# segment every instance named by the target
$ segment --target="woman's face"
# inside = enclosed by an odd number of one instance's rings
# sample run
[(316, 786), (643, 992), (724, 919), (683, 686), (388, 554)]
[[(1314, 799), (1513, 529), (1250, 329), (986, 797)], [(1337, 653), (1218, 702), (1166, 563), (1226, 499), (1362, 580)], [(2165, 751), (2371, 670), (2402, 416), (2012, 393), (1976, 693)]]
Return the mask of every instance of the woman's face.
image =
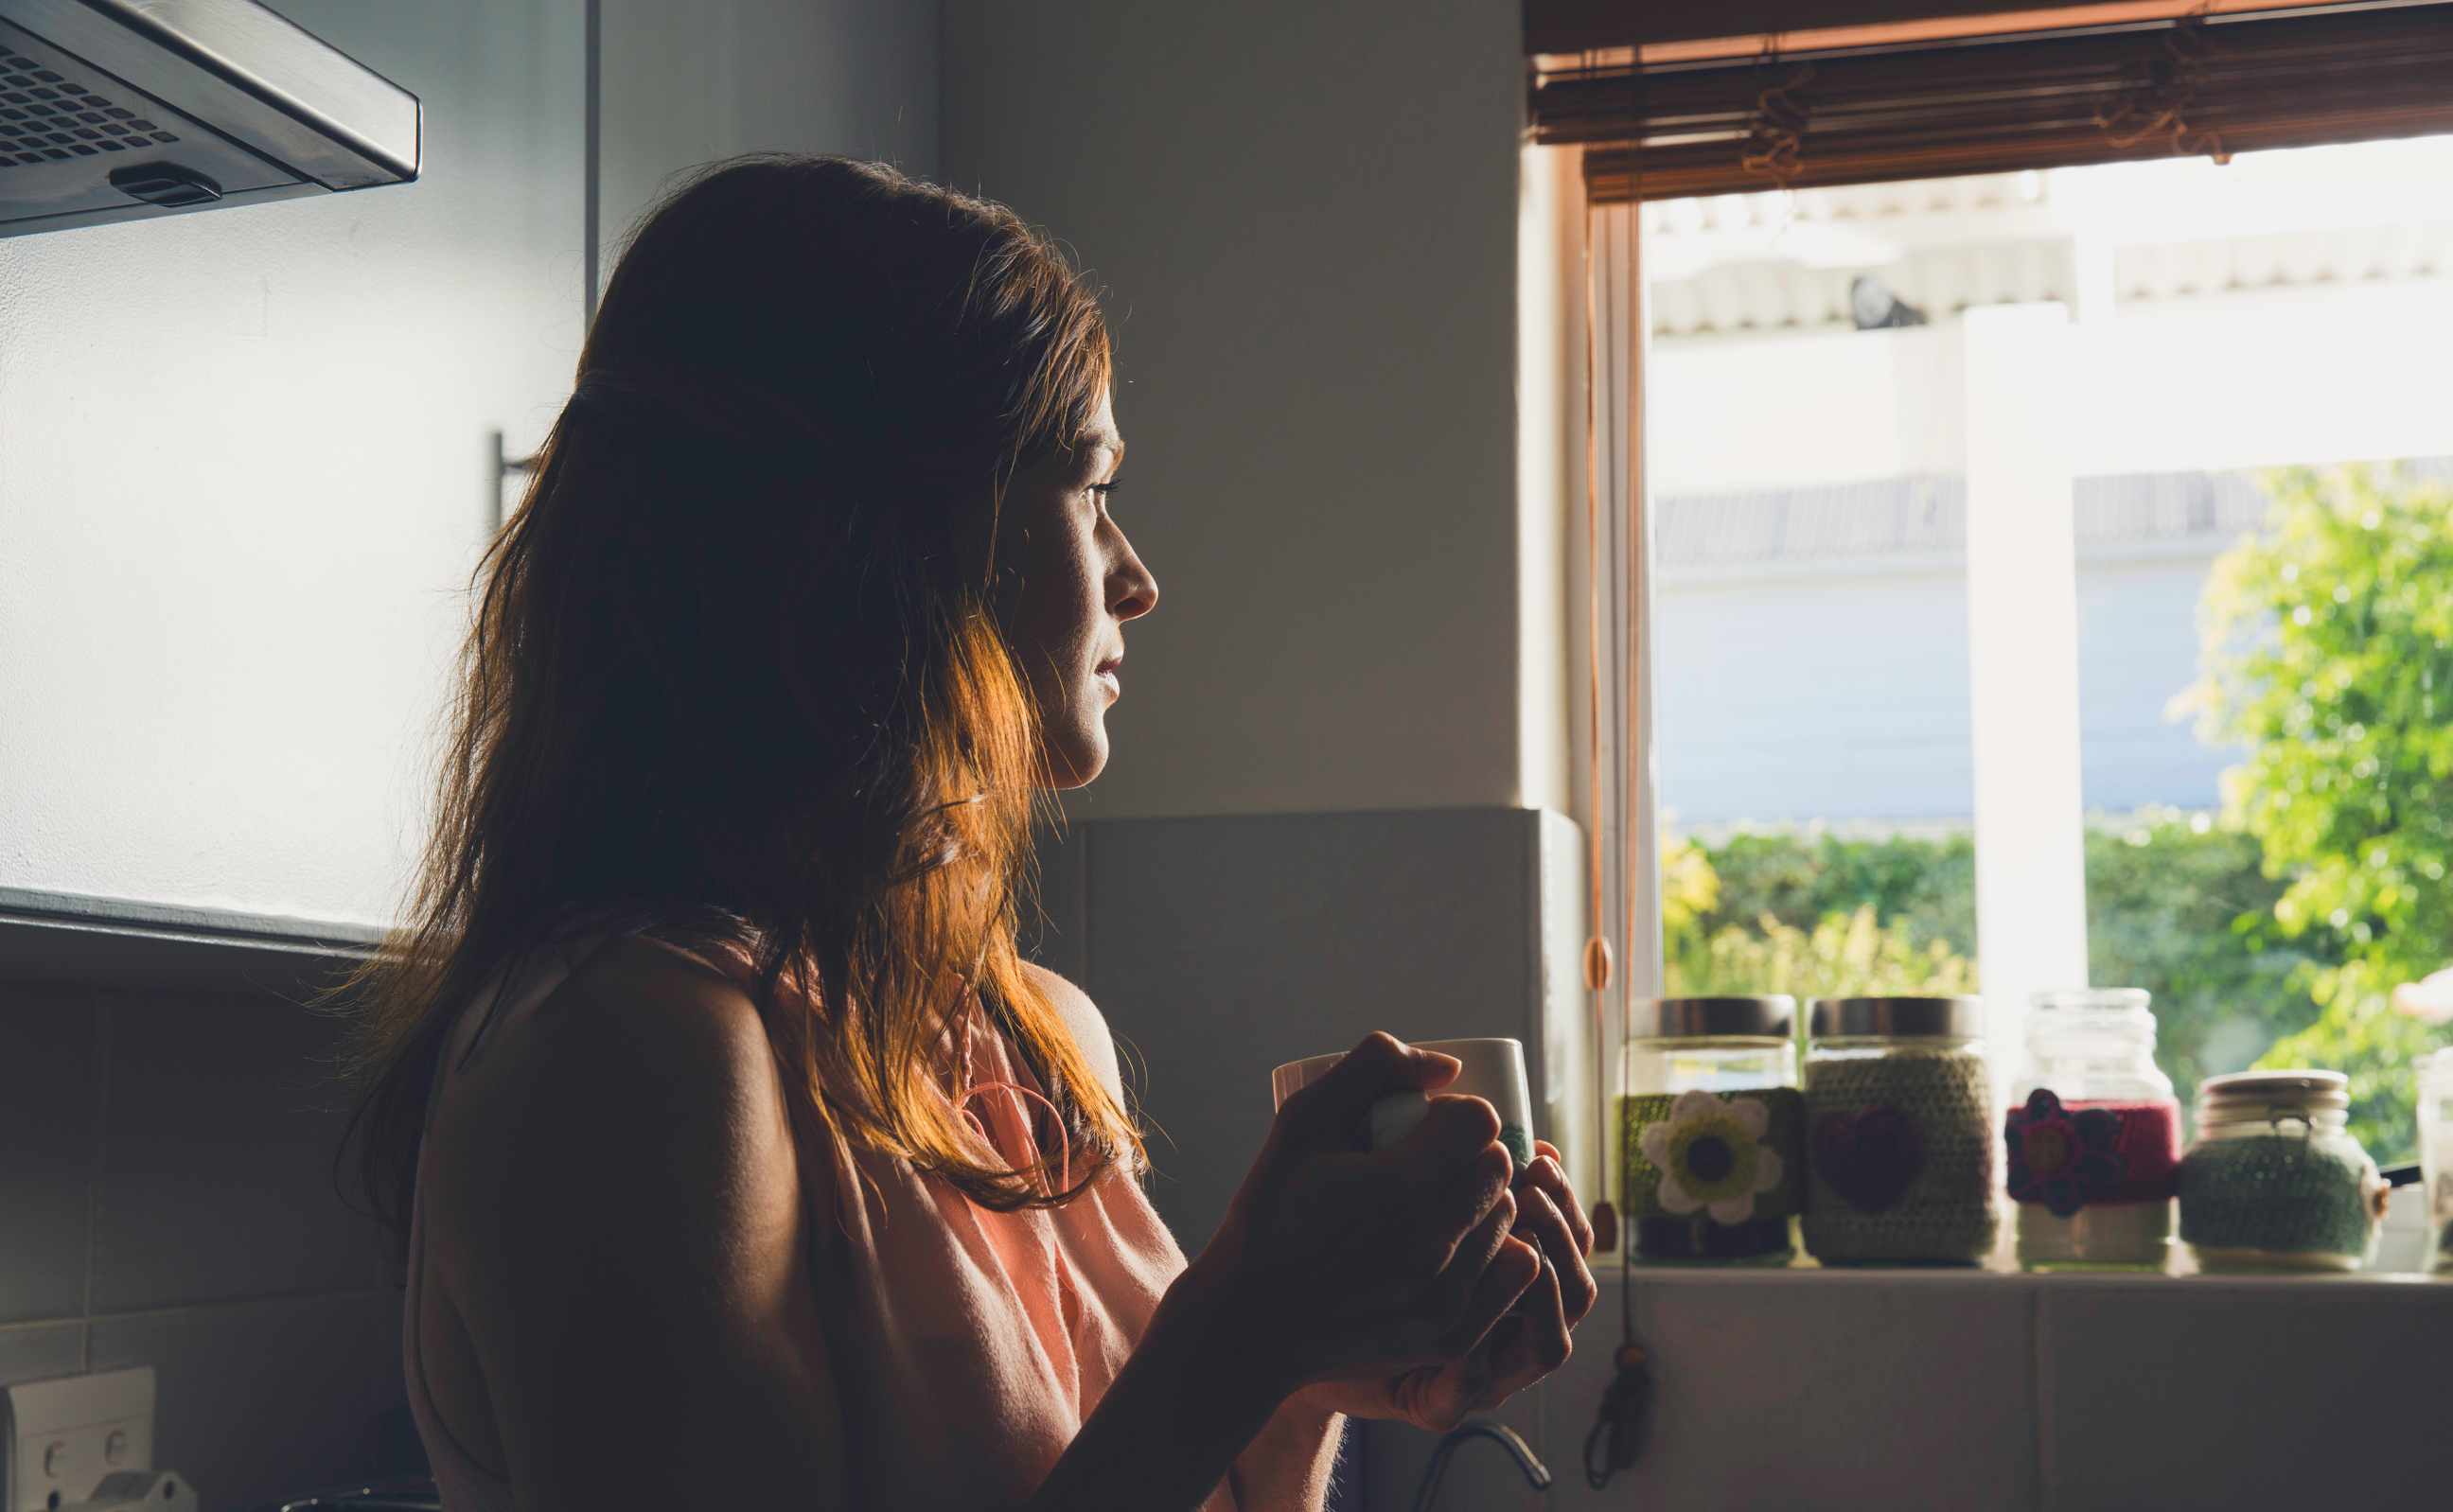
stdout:
[(1158, 599), (1158, 587), (1109, 513), (1108, 499), (1125, 448), (1105, 397), (1090, 433), (1079, 448), (1020, 469), (1008, 485), (995, 541), (997, 613), (1030, 687), (1040, 721), (1047, 780), (1053, 788), (1078, 787), (1097, 777), (1108, 756), (1106, 711), (1122, 694), (1118, 668), (1124, 658), (1123, 624), (1149, 612)]

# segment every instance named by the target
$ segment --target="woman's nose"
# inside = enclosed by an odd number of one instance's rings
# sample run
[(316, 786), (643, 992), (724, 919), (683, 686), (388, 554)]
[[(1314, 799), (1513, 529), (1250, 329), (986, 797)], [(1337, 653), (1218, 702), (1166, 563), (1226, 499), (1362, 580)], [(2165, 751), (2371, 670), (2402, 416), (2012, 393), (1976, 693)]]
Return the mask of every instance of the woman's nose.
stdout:
[(1150, 612), (1158, 603), (1159, 589), (1154, 578), (1127, 542), (1108, 579), (1110, 613), (1120, 622), (1138, 618)]

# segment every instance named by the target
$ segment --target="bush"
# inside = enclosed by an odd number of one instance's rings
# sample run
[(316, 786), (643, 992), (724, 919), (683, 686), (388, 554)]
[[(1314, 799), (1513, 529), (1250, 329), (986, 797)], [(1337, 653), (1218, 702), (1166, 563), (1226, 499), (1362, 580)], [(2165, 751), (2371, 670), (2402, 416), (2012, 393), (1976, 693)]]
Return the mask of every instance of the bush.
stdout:
[(1909, 944), (1919, 949), (1938, 940), (1956, 952), (1966, 953), (1974, 942), (1973, 844), (1964, 832), (1938, 840), (1896, 839), (1870, 841), (1775, 832), (1737, 835), (1701, 853), (1717, 880), (1712, 903), (1694, 916), (1698, 934), (1707, 940), (1727, 927), (1755, 928), (1765, 916), (1793, 928), (1809, 930), (1828, 918), (1870, 907), (1877, 918), (1905, 930)]
[[(1736, 836), (1717, 847), (1675, 844), (1664, 858), (1679, 901), (1665, 912), (1668, 992), (1787, 992), (1808, 995), (1976, 991), (1971, 839), (1857, 841), (1772, 833)], [(2271, 913), (2288, 885), (2264, 875), (2263, 848), (2254, 837), (2173, 809), (2143, 813), (2120, 831), (2090, 831), (2086, 838), (2090, 974), (2097, 985), (2143, 987), (2153, 994), (2159, 1025), (2158, 1059), (2186, 1108), (2203, 1076), (2247, 1067), (2268, 1053), (2314, 1052), (2293, 1039), (2319, 1023), (2308, 986), (2313, 972), (2341, 963), (2340, 939), (2324, 926), (2286, 938)], [(2370, 1120), (2362, 1136), (2387, 1156), (2405, 1144)]]
[(1938, 938), (1918, 947), (1905, 918), (1888, 927), (1878, 924), (1872, 905), (1860, 905), (1852, 915), (1830, 914), (1806, 930), (1765, 913), (1753, 930), (1735, 925), (1725, 925), (1707, 940), (1692, 934), (1671, 939), (1666, 956), (1666, 991), (1673, 996), (1785, 993), (1804, 999), (1822, 996), (1940, 995), (1976, 991), (1975, 965)]

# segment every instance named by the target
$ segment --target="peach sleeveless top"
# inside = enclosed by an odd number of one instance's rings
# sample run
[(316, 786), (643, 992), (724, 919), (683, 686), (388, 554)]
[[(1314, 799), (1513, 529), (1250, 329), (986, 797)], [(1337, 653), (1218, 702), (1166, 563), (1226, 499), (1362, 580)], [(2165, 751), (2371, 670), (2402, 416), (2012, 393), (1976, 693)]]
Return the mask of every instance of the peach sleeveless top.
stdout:
[[(861, 1511), (1020, 1508), (1029, 1498), (1117, 1375), (1185, 1258), (1135, 1182), (1111, 1170), (1079, 1200), (1058, 1209), (992, 1213), (903, 1160), (855, 1153), (841, 1145), (801, 1152), (804, 1196), (812, 1210), (812, 1278), (841, 1405), (853, 1506)], [(1029, 1100), (1039, 1084), (973, 1004), (964, 1034), (947, 1044), (972, 1127), (1010, 1165), (1037, 1159)], [(409, 1400), (448, 1512), (515, 1512), (512, 1485), (467, 1455), (439, 1419), (421, 1365), (419, 1319), (424, 1243), (422, 1173), (409, 1246), (404, 1352)], [(452, 1116), (458, 1073), (501, 1025), (525, 1018), (611, 936), (600, 932), (549, 950), (515, 988), (470, 1004), (449, 1037), (429, 1098), (428, 1131)], [(1222, 1483), (1204, 1512), (1235, 1512), (1231, 1491)]]

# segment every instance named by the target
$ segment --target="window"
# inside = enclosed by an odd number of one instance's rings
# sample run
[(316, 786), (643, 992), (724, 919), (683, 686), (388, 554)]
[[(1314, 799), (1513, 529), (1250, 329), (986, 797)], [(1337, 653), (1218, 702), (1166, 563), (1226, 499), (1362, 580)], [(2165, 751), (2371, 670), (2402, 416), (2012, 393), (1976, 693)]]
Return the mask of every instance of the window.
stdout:
[[(2353, 1073), (2359, 1133), (2382, 1160), (2411, 1145), (2406, 1058), (2442, 1038), (2423, 979), (2453, 957), (2429, 868), (2449, 865), (2431, 769), (2442, 542), (2453, 519), (2453, 392), (2435, 355), (2453, 319), (2453, 136), (2239, 150), (2202, 140), (2220, 104), (2231, 140), (2317, 141), (2246, 80), (2251, 33), (2182, 26), (2154, 40), (2214, 59), (2154, 155), (2000, 147), (1983, 173), (1872, 177), (1905, 149), (1845, 132), (1881, 117), (1865, 95), (1782, 96), (1805, 73), (1865, 78), (1870, 55), (1745, 62), (1752, 91), (1713, 126), (1693, 78), (1614, 76), (1616, 130), (1651, 133), (1636, 154), (1591, 134), (1598, 499), (1626, 499), (1639, 466), (1647, 515), (1597, 521), (1603, 562), (1626, 561), (1623, 625), (1648, 666), (1625, 722), (1657, 763), (1657, 794), (1622, 797), (1641, 830), (1657, 804), (1660, 874), (1628, 885), (1667, 928), (1664, 960), (1628, 990), (1940, 989), (1981, 975), (2007, 1084), (2027, 993), (2082, 980), (2156, 990), (2164, 1063), (2180, 1085), (2254, 1063), (2333, 1065)], [(2097, 114), (2146, 98), (2114, 69), (2092, 85)], [(2103, 32), (2055, 41), (2066, 57), (2126, 44)]]

